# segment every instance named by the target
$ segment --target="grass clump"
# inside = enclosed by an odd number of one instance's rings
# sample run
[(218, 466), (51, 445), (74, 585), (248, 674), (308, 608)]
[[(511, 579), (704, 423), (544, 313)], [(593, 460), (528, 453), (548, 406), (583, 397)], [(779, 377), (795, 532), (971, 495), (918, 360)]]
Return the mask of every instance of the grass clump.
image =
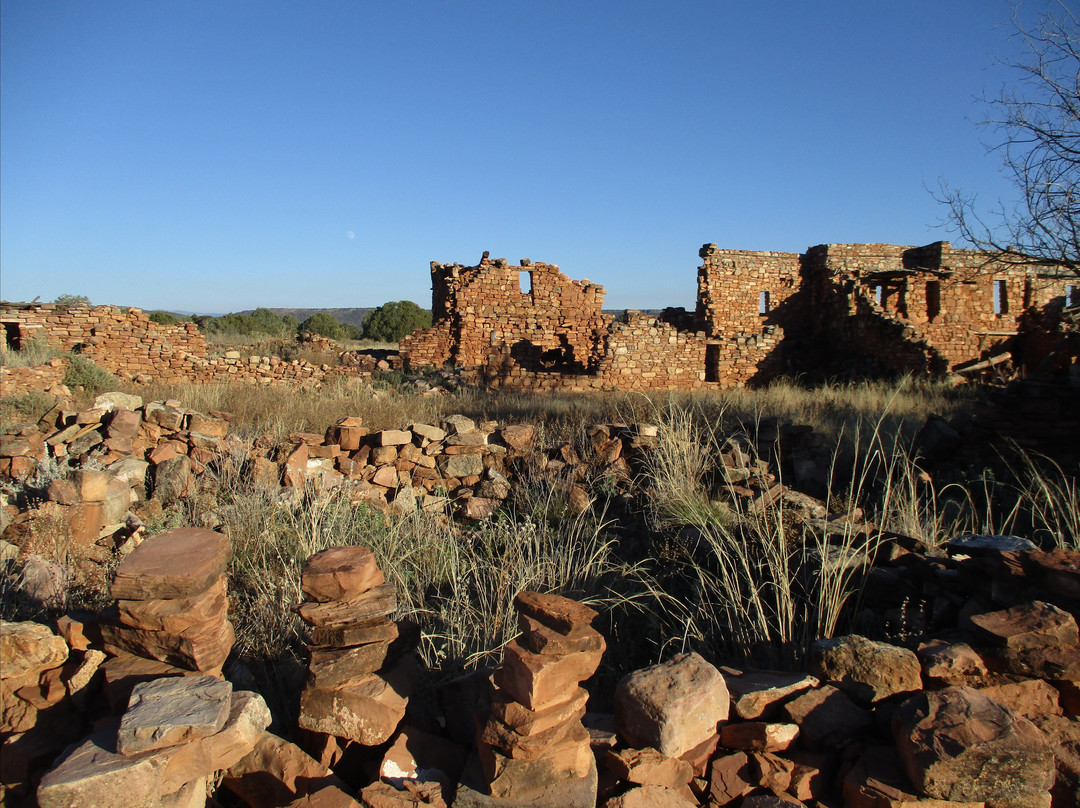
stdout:
[(46, 364), (52, 360), (66, 355), (64, 352), (39, 339), (25, 341), (19, 350), (7, 349), (0, 351), (0, 366), (13, 367), (33, 367)]
[(94, 395), (111, 390), (116, 390), (120, 385), (119, 379), (113, 374), (103, 368), (91, 359), (87, 357), (76, 354), (70, 356), (68, 369), (63, 379), (63, 383), (70, 388), (82, 388), (88, 395)]

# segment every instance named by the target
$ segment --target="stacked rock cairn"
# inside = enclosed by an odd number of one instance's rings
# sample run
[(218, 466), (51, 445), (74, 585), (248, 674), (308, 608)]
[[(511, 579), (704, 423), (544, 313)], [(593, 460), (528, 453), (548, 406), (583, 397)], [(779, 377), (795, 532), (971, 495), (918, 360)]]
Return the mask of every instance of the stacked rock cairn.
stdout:
[[(589, 694), (579, 685), (595, 673), (607, 644), (601, 634), (589, 626), (598, 613), (587, 606), (561, 596), (527, 591), (517, 594), (514, 603), (522, 633), (505, 646), (502, 663), (492, 676), (493, 692), (490, 716), (478, 732), (477, 751), (487, 792), (495, 799), (528, 802), (541, 793), (565, 806), (595, 803), (596, 769), (588, 730), (581, 724)], [(551, 793), (558, 784), (560, 795)]]
[(296, 610), (311, 628), (309, 677), (301, 696), (299, 725), (304, 729), (371, 746), (381, 744), (391, 737), (404, 715), (417, 673), (415, 662), (409, 654), (411, 633), (387, 617), (397, 608), (394, 586), (386, 581), (370, 549), (358, 545), (326, 549), (309, 558), (302, 569), (301, 586), (306, 599)]
[(101, 628), (105, 651), (116, 656), (129, 654), (166, 663), (185, 669), (218, 676), (235, 640), (233, 627), (227, 618), (228, 604), (225, 570), (231, 554), (231, 545), (227, 537), (217, 532), (195, 528), (179, 528), (148, 538), (128, 555), (118, 569), (110, 592), (117, 602), (103, 617)]
[(118, 568), (111, 593), (117, 602), (103, 615), (100, 625), (105, 651), (114, 657), (104, 664), (107, 688), (111, 674), (123, 695), (114, 705), (124, 710), (118, 723), (107, 723), (63, 755), (42, 779), (36, 797), (41, 808), (125, 808), (132, 805), (182, 807), (203, 805), (215, 772), (229, 768), (249, 753), (272, 718), (262, 697), (252, 692), (236, 691), (220, 676), (235, 637), (228, 619), (225, 569), (232, 550), (227, 536), (209, 530), (186, 528), (168, 531), (148, 539), (131, 552)]

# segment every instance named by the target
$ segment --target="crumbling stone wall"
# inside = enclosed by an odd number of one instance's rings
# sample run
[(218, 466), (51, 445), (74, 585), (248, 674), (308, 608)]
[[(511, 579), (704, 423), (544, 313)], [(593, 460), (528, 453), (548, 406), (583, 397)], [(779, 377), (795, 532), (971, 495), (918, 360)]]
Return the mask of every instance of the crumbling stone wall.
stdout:
[(587, 280), (575, 281), (562, 274), (557, 266), (522, 259), (521, 265), (513, 266), (504, 259), (491, 259), (486, 252), (476, 267), (431, 262), (433, 327), (404, 338), (401, 347), (415, 365), (439, 365), (448, 363), (467, 368), (503, 361), (508, 355), (510, 368), (518, 366), (530, 370), (580, 374), (594, 372), (604, 353), (603, 342), (611, 317), (601, 313), (605, 288)]
[[(1036, 323), (1031, 312), (1059, 312), (1069, 281), (1038, 269), (994, 263), (978, 251), (953, 249), (946, 241), (919, 247), (882, 244), (826, 244), (810, 248), (805, 254), (722, 250), (712, 243), (701, 247), (696, 312), (655, 316), (630, 312), (617, 319), (602, 314), (603, 289), (585, 281), (571, 281), (550, 264), (511, 266), (505, 260), (484, 258), (477, 267), (432, 263), (434, 326), (402, 340), (401, 352), (406, 367), (449, 364), (478, 370), (492, 385), (535, 390), (690, 389), (763, 383), (782, 373), (832, 372), (937, 374), (1009, 352), (1018, 356), (1023, 344), (1022, 322)], [(533, 292), (520, 288), (517, 277), (532, 272)]]
[(205, 340), (194, 323), (161, 324), (151, 321), (147, 315), (138, 309), (111, 306), (71, 307), (49, 304), (4, 304), (0, 308), (0, 321), (4, 329), (4, 347), (19, 348), (28, 341), (40, 340), (62, 351), (78, 351), (112, 373), (128, 378), (146, 375), (154, 377), (182, 376), (188, 357), (204, 358), (207, 352)]

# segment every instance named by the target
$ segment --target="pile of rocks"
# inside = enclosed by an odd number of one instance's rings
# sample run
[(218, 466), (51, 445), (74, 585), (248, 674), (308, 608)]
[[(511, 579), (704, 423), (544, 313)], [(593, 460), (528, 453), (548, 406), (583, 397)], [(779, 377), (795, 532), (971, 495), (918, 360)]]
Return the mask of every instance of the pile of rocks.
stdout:
[(478, 734), (476, 762), (465, 773), (453, 805), (463, 806), (532, 803), (570, 808), (596, 804), (596, 768), (588, 730), (581, 724), (589, 694), (579, 685), (596, 671), (606, 646), (603, 637), (589, 625), (598, 614), (589, 607), (557, 595), (521, 591), (514, 600), (522, 633), (504, 647), (503, 661), (492, 677), (491, 713)]
[(388, 618), (397, 608), (394, 585), (387, 583), (370, 550), (360, 546), (329, 548), (310, 557), (303, 567), (301, 585), (306, 598), (296, 611), (311, 628), (309, 646), (311, 656), (308, 681), (301, 695), (299, 726), (304, 729), (368, 746), (380, 745), (391, 737), (404, 716), (417, 673), (415, 661), (403, 652), (410, 649), (407, 630), (403, 635), (398, 624)]
[(228, 769), (249, 754), (272, 718), (261, 696), (248, 691), (234, 691), (229, 683), (213, 676), (195, 675), (152, 680), (135, 685), (127, 710), (118, 723), (109, 724), (67, 752), (43, 778), (36, 793), (40, 808), (128, 808), (136, 805), (151, 808), (203, 808), (216, 772)]
[(158, 661), (189, 670), (219, 675), (234, 641), (234, 630), (227, 617), (228, 605), (225, 569), (231, 554), (231, 545), (227, 537), (217, 532), (195, 528), (179, 528), (148, 538), (127, 556), (117, 570), (111, 592), (117, 603), (102, 615), (100, 626), (105, 651), (117, 657), (132, 655)]

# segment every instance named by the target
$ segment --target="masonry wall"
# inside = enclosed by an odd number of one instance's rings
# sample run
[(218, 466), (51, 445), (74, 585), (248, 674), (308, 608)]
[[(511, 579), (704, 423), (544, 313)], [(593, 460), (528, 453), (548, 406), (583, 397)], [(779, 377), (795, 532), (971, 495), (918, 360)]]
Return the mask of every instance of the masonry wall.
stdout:
[(160, 324), (152, 321), (140, 310), (111, 306), (69, 307), (52, 304), (4, 304), (0, 305), (0, 320), (4, 328), (5, 344), (18, 344), (33, 340), (41, 340), (62, 351), (76, 350), (110, 372), (126, 378), (177, 378), (182, 376), (189, 357), (203, 358), (207, 353), (205, 341), (194, 323)]
[(529, 370), (584, 374), (595, 371), (604, 354), (603, 341), (611, 318), (602, 313), (604, 288), (588, 281), (572, 281), (554, 265), (524, 261), (519, 265), (511, 265), (504, 259), (489, 259), (487, 252), (476, 267), (432, 263), (433, 326), (404, 339), (400, 347), (414, 366), (452, 364), (462, 367), (487, 365), (508, 355), (516, 365)]

